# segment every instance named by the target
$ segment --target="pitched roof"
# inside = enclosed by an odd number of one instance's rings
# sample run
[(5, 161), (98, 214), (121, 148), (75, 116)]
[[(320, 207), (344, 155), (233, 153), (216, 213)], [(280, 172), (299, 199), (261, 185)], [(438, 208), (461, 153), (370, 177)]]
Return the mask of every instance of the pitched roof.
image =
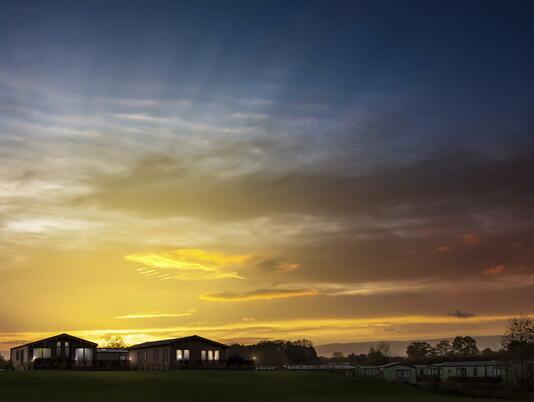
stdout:
[(22, 347), (24, 347), (42, 342), (54, 340), (54, 339), (62, 337), (67, 337), (71, 339), (91, 344), (97, 347), (97, 343), (73, 336), (66, 333), (61, 333), (63, 334), (54, 335), (54, 336), (38, 340), (27, 343), (11, 348), (11, 350), (16, 349)]
[(136, 345), (130, 347), (127, 349), (134, 349), (149, 348), (170, 345), (187, 341), (197, 341), (213, 345), (222, 348), (230, 348), (227, 345), (195, 335), (191, 336), (170, 339), (162, 340), (158, 341), (146, 342)]
[(446, 362), (439, 364), (435, 365), (437, 366), (442, 367), (463, 367), (482, 366), (505, 365), (505, 363), (501, 361), (497, 361), (494, 360), (490, 361), (478, 361), (456, 362)]
[(390, 362), (392, 363), (385, 364), (379, 367), (383, 368), (387, 368), (395, 366), (404, 366), (412, 368), (416, 368), (415, 366), (408, 364), (407, 364), (400, 362)]

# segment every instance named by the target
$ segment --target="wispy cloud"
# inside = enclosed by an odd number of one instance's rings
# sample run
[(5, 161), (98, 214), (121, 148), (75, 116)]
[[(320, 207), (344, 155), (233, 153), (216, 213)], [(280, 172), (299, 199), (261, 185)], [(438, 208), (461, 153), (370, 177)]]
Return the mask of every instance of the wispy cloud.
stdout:
[(179, 313), (138, 313), (123, 315), (115, 317), (117, 319), (140, 319), (161, 318), (168, 318), (187, 317), (191, 316), (197, 311), (194, 309), (192, 309), (187, 312)]
[(261, 289), (248, 292), (239, 293), (227, 292), (220, 292), (206, 293), (199, 296), (201, 300), (216, 302), (242, 302), (251, 301), (268, 300), (290, 298), (296, 297), (313, 296), (319, 295), (318, 291), (314, 289)]
[[(169, 252), (125, 255), (125, 259), (129, 261), (139, 263), (151, 269), (140, 269), (139, 272), (149, 276), (155, 276), (161, 279), (195, 280), (216, 279), (244, 279), (241, 275), (233, 269), (249, 259), (250, 255), (235, 255), (225, 254), (197, 249), (180, 249)], [(175, 271), (169, 274), (168, 271)]]

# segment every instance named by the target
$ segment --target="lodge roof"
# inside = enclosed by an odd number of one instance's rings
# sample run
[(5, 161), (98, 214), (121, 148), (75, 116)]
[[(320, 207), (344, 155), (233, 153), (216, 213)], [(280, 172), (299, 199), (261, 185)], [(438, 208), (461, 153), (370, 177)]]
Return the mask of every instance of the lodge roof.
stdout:
[(50, 341), (54, 340), (54, 339), (67, 337), (71, 339), (86, 343), (93, 344), (91, 345), (97, 346), (97, 343), (73, 336), (66, 333), (60, 333), (62, 334), (54, 335), (54, 336), (38, 340), (27, 343), (11, 348), (11, 350), (32, 345), (43, 342)]
[(146, 342), (136, 345), (130, 347), (127, 349), (137, 349), (157, 347), (175, 344), (184, 342), (189, 341), (197, 341), (205, 343), (222, 348), (227, 348), (230, 346), (205, 338), (201, 337), (197, 335), (190, 336), (170, 339), (162, 340), (158, 341)]

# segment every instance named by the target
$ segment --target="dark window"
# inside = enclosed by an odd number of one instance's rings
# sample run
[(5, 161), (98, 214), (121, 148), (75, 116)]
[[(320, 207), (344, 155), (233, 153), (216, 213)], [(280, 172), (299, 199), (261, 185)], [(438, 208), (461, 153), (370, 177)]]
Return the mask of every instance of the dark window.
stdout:
[(478, 376), (478, 369), (479, 368), (475, 367), (473, 369), (473, 376), (476, 377)]

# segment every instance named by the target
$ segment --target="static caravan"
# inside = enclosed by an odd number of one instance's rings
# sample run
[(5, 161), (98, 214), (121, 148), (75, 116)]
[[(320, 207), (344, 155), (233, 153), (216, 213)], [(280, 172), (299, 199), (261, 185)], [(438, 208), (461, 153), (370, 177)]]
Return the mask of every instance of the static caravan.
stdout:
[(356, 376), (360, 376), (377, 377), (380, 375), (380, 366), (358, 366), (355, 368), (355, 372)]
[(399, 382), (410, 383), (415, 384), (417, 380), (417, 368), (414, 366), (397, 362), (393, 362), (385, 365), (380, 366), (380, 374), (386, 381), (391, 382)]
[(445, 380), (456, 378), (482, 378), (487, 377), (497, 379), (504, 379), (506, 375), (506, 366), (504, 362), (498, 361), (471, 361), (467, 362), (447, 362), (432, 366), (440, 371), (440, 379)]

